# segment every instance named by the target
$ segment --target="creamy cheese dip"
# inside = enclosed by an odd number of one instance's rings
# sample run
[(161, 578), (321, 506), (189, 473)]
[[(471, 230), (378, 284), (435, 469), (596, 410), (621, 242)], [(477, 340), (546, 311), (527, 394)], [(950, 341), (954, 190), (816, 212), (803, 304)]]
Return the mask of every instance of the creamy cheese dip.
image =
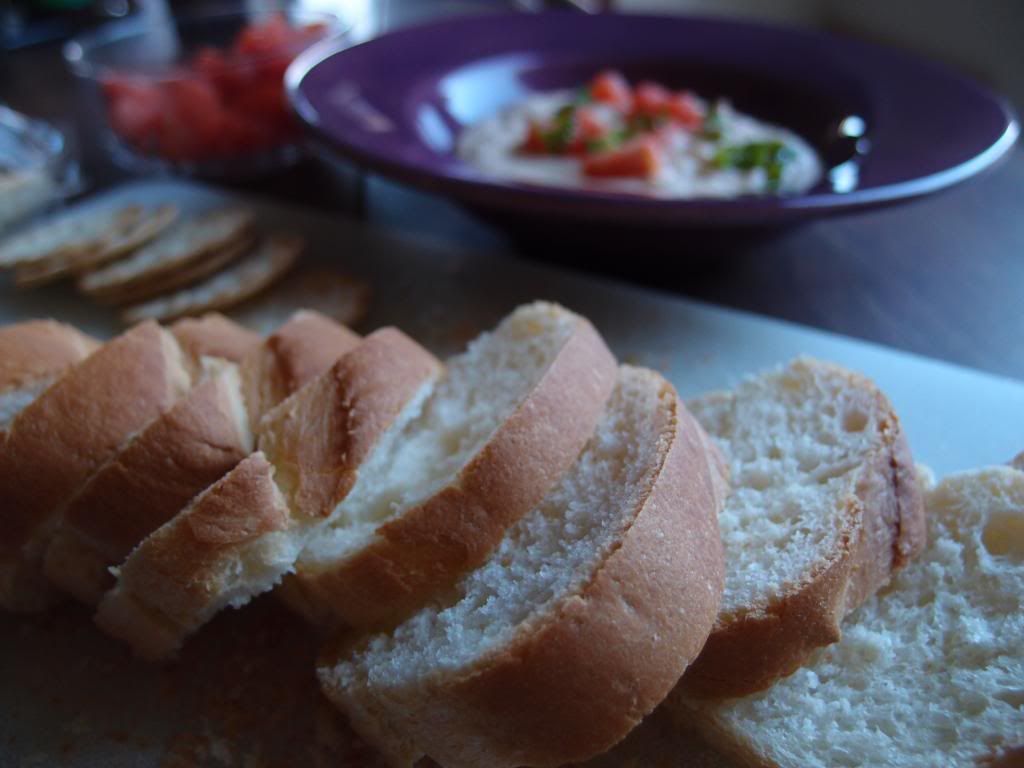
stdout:
[[(791, 131), (738, 112), (723, 100), (714, 105), (720, 134), (713, 138), (700, 131), (677, 130), (670, 133), (663, 140), (660, 166), (655, 174), (647, 178), (594, 178), (585, 174), (581, 160), (574, 156), (530, 154), (522, 150), (531, 125), (553, 121), (560, 109), (578, 102), (578, 91), (568, 90), (537, 95), (470, 126), (459, 136), (456, 154), (464, 161), (490, 176), (511, 181), (613, 192), (622, 192), (665, 198), (732, 198), (744, 195), (799, 194), (813, 187), (822, 178), (822, 164), (817, 154), (804, 140)], [(780, 177), (773, 181), (764, 168), (721, 167), (716, 158), (723, 149), (762, 142), (780, 142), (787, 150)], [(606, 104), (587, 103), (586, 107), (612, 123), (623, 118), (617, 109)], [(705, 110), (711, 106), (701, 101)]]

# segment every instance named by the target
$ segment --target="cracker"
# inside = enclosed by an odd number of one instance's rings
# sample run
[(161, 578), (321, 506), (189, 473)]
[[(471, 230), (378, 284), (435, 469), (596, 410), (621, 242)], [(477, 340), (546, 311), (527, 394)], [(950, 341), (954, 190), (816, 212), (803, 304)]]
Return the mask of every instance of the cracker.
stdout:
[(252, 250), (257, 241), (255, 237), (248, 235), (210, 254), (203, 259), (129, 290), (113, 294), (95, 297), (102, 304), (118, 304), (137, 303), (197, 282), (206, 277), (220, 271)]
[(135, 290), (204, 259), (211, 254), (242, 238), (249, 236), (254, 218), (250, 212), (235, 208), (225, 208), (179, 221), (159, 237), (123, 259), (82, 277), (78, 282), (79, 289), (85, 293), (98, 298), (114, 296)]
[(267, 237), (248, 255), (223, 271), (198, 284), (187, 287), (173, 294), (126, 308), (121, 317), (127, 323), (135, 323), (150, 318), (165, 321), (233, 306), (256, 295), (271, 285), (288, 271), (299, 257), (305, 245), (301, 237), (279, 234)]
[(370, 286), (364, 281), (323, 268), (300, 268), (283, 280), (272, 290), (235, 308), (230, 314), (236, 321), (261, 333), (269, 334), (279, 327), (298, 309), (310, 309), (327, 316), (343, 325), (351, 327), (357, 325), (368, 312), (371, 295)]
[(95, 208), (76, 208), (46, 217), (28, 228), (0, 242), (0, 268), (18, 267), (56, 258), (84, 257), (100, 248), (110, 232), (132, 226), (143, 214), (143, 207), (136, 205), (116, 208), (109, 207), (99, 210)]
[(103, 236), (94, 248), (81, 251), (73, 249), (55, 253), (46, 258), (19, 266), (15, 274), (15, 283), (18, 288), (26, 289), (43, 285), (73, 274), (80, 274), (115, 260), (148, 243), (169, 227), (178, 218), (179, 210), (175, 205), (161, 205), (144, 212), (138, 217), (125, 220), (122, 225), (114, 226)]

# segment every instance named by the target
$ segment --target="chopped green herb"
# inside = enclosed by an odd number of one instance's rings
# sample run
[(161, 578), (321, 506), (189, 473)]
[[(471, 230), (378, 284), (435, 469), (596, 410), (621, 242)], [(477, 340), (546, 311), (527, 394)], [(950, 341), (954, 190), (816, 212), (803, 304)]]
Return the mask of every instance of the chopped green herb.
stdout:
[(586, 150), (588, 154), (599, 154), (617, 149), (636, 134), (628, 128), (616, 131), (611, 131), (599, 138), (588, 141), (586, 145)]
[(724, 123), (722, 115), (719, 109), (719, 102), (716, 101), (710, 106), (704, 119), (701, 131), (703, 137), (708, 140), (717, 141), (722, 139), (724, 131)]
[(638, 114), (631, 117), (629, 121), (629, 127), (635, 133), (641, 133), (654, 131), (667, 123), (670, 119), (665, 115)]
[(586, 86), (577, 90), (573, 98), (573, 103), (578, 106), (587, 104), (593, 101), (590, 86)]
[(779, 141), (766, 141), (723, 147), (715, 155), (712, 162), (714, 166), (721, 169), (734, 168), (741, 170), (751, 170), (762, 167), (766, 173), (770, 189), (776, 189), (781, 181), (782, 172), (785, 164), (791, 161), (795, 154), (792, 149)]
[(570, 104), (562, 107), (556, 112), (549, 128), (541, 134), (547, 150), (552, 153), (562, 153), (567, 149), (573, 137), (575, 130), (575, 116), (576, 107)]

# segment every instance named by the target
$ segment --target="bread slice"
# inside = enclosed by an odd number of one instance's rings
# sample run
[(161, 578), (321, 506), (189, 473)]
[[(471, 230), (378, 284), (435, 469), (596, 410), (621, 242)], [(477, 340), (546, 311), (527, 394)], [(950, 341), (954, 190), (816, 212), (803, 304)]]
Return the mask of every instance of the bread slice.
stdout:
[[(259, 451), (138, 545), (120, 569), (117, 586), (103, 598), (95, 619), (103, 630), (128, 642), (143, 658), (162, 659), (174, 653), (186, 637), (228, 605), (237, 607), (274, 586), (293, 565), (304, 544), (323, 526), (337, 499), (347, 493), (367, 455), (392, 431), (417, 414), (440, 369), (434, 357), (395, 329), (381, 329), (365, 339), (323, 374), (267, 415), (264, 422), (284, 431), (276, 440), (284, 468), (276, 482), (274, 468)], [(294, 502), (318, 500), (316, 507)]]
[(78, 282), (78, 289), (94, 298), (111, 300), (204, 260), (220, 250), (240, 240), (250, 238), (255, 217), (249, 211), (227, 207), (181, 220), (155, 240), (122, 260), (83, 276)]
[(118, 585), (104, 596), (96, 615), (96, 622), (107, 634), (127, 640), (141, 657), (155, 660), (165, 658), (179, 647), (185, 635), (202, 625), (224, 606), (241, 607), (255, 593), (270, 589), (292, 562), (299, 546), (288, 533), (289, 513), (284, 499), (273, 480), (273, 471), (261, 452), (250, 455), (230, 472), (194, 500), (173, 519), (146, 538), (118, 570)]
[(181, 350), (173, 336), (153, 323), (146, 323), (122, 334), (67, 371), (13, 419), (0, 456), (0, 605), (12, 610), (35, 610), (44, 607), (50, 594), (42, 577), (42, 556), (62, 509), (87, 478), (147, 424), (176, 403), (188, 390), (191, 382)]
[(258, 347), (261, 341), (261, 335), (217, 313), (209, 313), (199, 318), (186, 318), (178, 321), (169, 327), (188, 358), (198, 361), (203, 357), (216, 357), (236, 363), (240, 363), (244, 357)]
[(319, 313), (307, 310), (299, 310), (241, 361), (241, 373), (244, 399), (250, 422), (256, 430), (262, 416), (318, 376), (325, 372), (341, 357), (359, 344), (360, 337), (348, 329)]
[(0, 328), (0, 445), (5, 440), (7, 429), (18, 413), (36, 398), (50, 383), (67, 369), (93, 352), (99, 345), (97, 341), (70, 326), (50, 320), (33, 320)]
[(301, 267), (294, 270), (270, 291), (233, 308), (230, 313), (233, 319), (258, 331), (267, 332), (276, 327), (298, 307), (317, 311), (344, 325), (352, 327), (360, 323), (366, 315), (370, 306), (371, 288), (366, 282), (330, 269)]
[(842, 641), (817, 652), (801, 670), (762, 693), (714, 705), (704, 701), (695, 713), (684, 708), (675, 712), (691, 725), (697, 717), (706, 733), (745, 765), (805, 768), (882, 765), (906, 768), (978, 766), (991, 757), (994, 764), (1019, 765), (1024, 743), (1024, 597), (1024, 472), (1008, 467), (992, 467), (949, 476), (927, 495), (930, 542), (922, 557), (895, 576), (890, 589), (870, 599), (845, 622)]
[(179, 512), (191, 499), (227, 473), (254, 450), (254, 442), (242, 397), (241, 382), (236, 365), (208, 360), (209, 373), (181, 401), (142, 431), (122, 450), (98, 470), (68, 504), (46, 552), (45, 573), (52, 583), (85, 603), (95, 606), (115, 582), (108, 568), (120, 564), (140, 541)]
[(690, 696), (736, 696), (760, 690), (799, 667), (816, 648), (838, 641), (842, 618), (882, 586), (923, 547), (925, 532), (923, 505), (905, 435), (889, 401), (870, 380), (828, 363), (801, 357), (785, 367), (749, 379), (730, 392), (713, 393), (689, 403), (692, 412), (730, 460), (733, 491), (720, 518), (727, 565), (726, 586), (721, 613), (708, 643), (680, 684)]
[(403, 618), (440, 591), (450, 588), (459, 576), (482, 563), (500, 541), (506, 529), (539, 502), (576, 459), (589, 438), (615, 383), (616, 362), (599, 335), (585, 319), (553, 304), (539, 302), (515, 309), (496, 329), (477, 338), (463, 354), (448, 361), (447, 372), (419, 417), (377, 451), (362, 469), (355, 487), (338, 509), (330, 529), (311, 541), (281, 593), (291, 606), (316, 623), (342, 623), (361, 628), (375, 628)]
[[(190, 343), (182, 346), (199, 360), (197, 378), (204, 377), (181, 402), (150, 424), (92, 476), (67, 507), (46, 553), (45, 572), (52, 582), (84, 602), (95, 605), (114, 582), (107, 569), (122, 562), (140, 541), (179, 512), (191, 499), (221, 477), (254, 450), (253, 429), (263, 414), (321, 373), (360, 341), (354, 333), (315, 313), (300, 311), (268, 338), (250, 348), (252, 334), (218, 315), (171, 329)], [(240, 369), (204, 354), (218, 349), (242, 357)]]
[(172, 294), (126, 308), (122, 314), (124, 321), (131, 323), (147, 319), (167, 321), (187, 315), (194, 315), (209, 311), (229, 308), (257, 295), (272, 285), (292, 268), (306, 245), (301, 238), (288, 235), (272, 235), (260, 242), (253, 251), (227, 268), (204, 281), (186, 287)]
[(100, 210), (93, 208), (75, 208), (48, 217), (0, 242), (0, 268), (20, 267), (56, 258), (82, 258), (102, 248), (107, 237), (112, 233), (120, 232), (134, 227), (144, 214), (142, 206), (132, 205), (118, 208), (110, 207)]
[(138, 217), (127, 217), (123, 226), (111, 228), (92, 249), (68, 249), (57, 252), (46, 258), (19, 266), (15, 274), (15, 285), (22, 289), (37, 287), (71, 275), (88, 271), (120, 258), (154, 239), (170, 226), (177, 219), (179, 212), (177, 206), (166, 204), (140, 213)]
[(97, 298), (102, 304), (134, 304), (197, 282), (220, 271), (250, 252), (256, 243), (256, 238), (250, 235), (239, 238), (208, 254), (202, 259), (181, 267), (175, 271), (163, 274), (129, 289)]
[(370, 637), (337, 661), (327, 658), (318, 667), (325, 694), (348, 714), (357, 732), (381, 750), (392, 766), (412, 766), (425, 755), (447, 768), (553, 766), (598, 755), (619, 741), (661, 702), (702, 646), (714, 622), (723, 586), (724, 564), (717, 523), (719, 463), (669, 383), (652, 371), (622, 366), (615, 391), (591, 439), (574, 465), (540, 504), (515, 524), (487, 562), (459, 582), (451, 595), (417, 613), (390, 633)]

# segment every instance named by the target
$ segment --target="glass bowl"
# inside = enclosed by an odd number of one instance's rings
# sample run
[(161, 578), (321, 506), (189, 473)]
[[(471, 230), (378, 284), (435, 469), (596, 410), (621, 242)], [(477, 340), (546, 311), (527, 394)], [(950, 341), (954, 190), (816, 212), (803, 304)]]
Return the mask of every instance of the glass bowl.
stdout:
[(85, 105), (114, 161), (127, 170), (146, 173), (170, 172), (215, 179), (244, 179), (276, 171), (295, 163), (301, 156), (300, 133), (286, 100), (283, 75), (293, 58), (310, 45), (328, 38), (343, 40), (351, 27), (340, 15), (320, 10), (311, 10), (297, 3), (258, 3), (258, 10), (245, 9), (240, 3), (173, 17), (151, 12), (104, 26), (66, 43), (63, 57), (86, 91)]
[(28, 117), (0, 105), (0, 237), (7, 230), (33, 214), (56, 205), (66, 196), (79, 191), (80, 184), (77, 161), (61, 132), (46, 122)]

